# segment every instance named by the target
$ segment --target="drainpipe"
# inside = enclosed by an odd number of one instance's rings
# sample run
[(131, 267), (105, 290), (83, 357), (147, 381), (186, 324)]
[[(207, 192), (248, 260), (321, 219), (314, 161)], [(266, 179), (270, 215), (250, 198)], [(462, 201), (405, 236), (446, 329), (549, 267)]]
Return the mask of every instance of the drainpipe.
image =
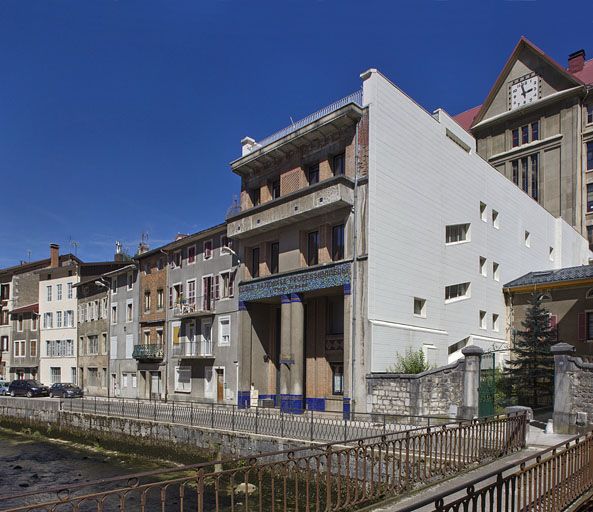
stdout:
[[(168, 344), (169, 324), (168, 315), (166, 312), (164, 326), (165, 328), (163, 334), (165, 338), (163, 343), (166, 348), (165, 352), (164, 363), (164, 401), (167, 402), (168, 400), (168, 373), (169, 355)], [(166, 256), (167, 258), (165, 262), (166, 276), (166, 283), (164, 292), (165, 294), (164, 301), (166, 304), (166, 298), (169, 292), (169, 273), (168, 252), (160, 248), (160, 252)], [(138, 302), (140, 303), (141, 299), (139, 296)], [(170, 308), (165, 308), (165, 312), (166, 311)], [(151, 386), (152, 384), (152, 376), (151, 378)]]
[(350, 351), (351, 357), (350, 397), (351, 402), (350, 407), (350, 412), (354, 412), (355, 408), (354, 391), (356, 360), (355, 348), (356, 328), (356, 289), (357, 267), (357, 242), (358, 238), (357, 229), (357, 224), (358, 208), (357, 201), (358, 179), (359, 151), (359, 125), (357, 122), (355, 134), (355, 167), (353, 199), (353, 225), (352, 248), (352, 255), (353, 261), (352, 265), (351, 292), (351, 315), (352, 319), (351, 334), (351, 347)]

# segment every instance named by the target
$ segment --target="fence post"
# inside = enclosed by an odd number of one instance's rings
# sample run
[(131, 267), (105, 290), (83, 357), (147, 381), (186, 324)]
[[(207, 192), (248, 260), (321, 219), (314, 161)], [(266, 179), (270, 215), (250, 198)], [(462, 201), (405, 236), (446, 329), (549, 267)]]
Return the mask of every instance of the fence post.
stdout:
[(171, 423), (175, 423), (175, 401), (172, 401), (172, 414)]
[(156, 421), (157, 417), (157, 405), (155, 400), (154, 405), (154, 421)]
[(214, 429), (214, 404), (212, 401), (211, 408), (211, 428)]
[(479, 394), (480, 372), (480, 363), (481, 357), (484, 352), (479, 346), (470, 345), (462, 349), (462, 353), (465, 357), (463, 379), (463, 404), (461, 407), (461, 417), (470, 420), (478, 416), (479, 410)]
[(94, 412), (96, 415), (97, 411), (97, 396), (95, 396), (94, 399)]
[(313, 410), (311, 410), (310, 413), (310, 440), (313, 441), (313, 429), (314, 425)]
[(193, 402), (190, 402), (190, 425), (193, 426)]
[(332, 449), (330, 444), (326, 450), (326, 506), (326, 510), (329, 511), (332, 509), (332, 496), (331, 491), (332, 493), (331, 482), (331, 467)]
[(551, 346), (551, 351), (554, 356), (555, 367), (554, 388), (554, 407), (553, 414), (554, 432), (565, 434), (575, 430), (575, 426), (571, 424), (571, 418), (573, 410), (573, 400), (574, 396), (572, 388), (571, 375), (578, 367), (568, 358), (574, 355), (575, 347), (566, 343), (559, 343)]

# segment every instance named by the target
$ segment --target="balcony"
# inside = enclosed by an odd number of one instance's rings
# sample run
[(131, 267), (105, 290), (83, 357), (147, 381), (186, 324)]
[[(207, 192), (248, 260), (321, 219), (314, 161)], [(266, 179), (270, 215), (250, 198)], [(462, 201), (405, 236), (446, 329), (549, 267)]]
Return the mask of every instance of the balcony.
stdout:
[(175, 304), (173, 308), (173, 316), (180, 319), (214, 314), (215, 306), (215, 300), (211, 297), (206, 296), (206, 297), (201, 296), (194, 299), (184, 299)]
[(164, 345), (160, 344), (142, 344), (138, 345), (134, 345), (132, 357), (139, 361), (161, 361), (164, 357)]
[(320, 182), (287, 195), (241, 212), (233, 217), (228, 218), (228, 234), (234, 238), (240, 239), (249, 237), (290, 224), (299, 222), (306, 219), (322, 215), (344, 208), (351, 208), (353, 204), (353, 192), (354, 184), (352, 180), (344, 176), (338, 176)]
[(201, 341), (193, 341), (191, 342), (187, 341), (178, 343), (173, 345), (172, 353), (173, 357), (178, 357), (182, 359), (214, 359), (215, 357), (213, 353), (213, 345), (212, 341), (203, 340)]

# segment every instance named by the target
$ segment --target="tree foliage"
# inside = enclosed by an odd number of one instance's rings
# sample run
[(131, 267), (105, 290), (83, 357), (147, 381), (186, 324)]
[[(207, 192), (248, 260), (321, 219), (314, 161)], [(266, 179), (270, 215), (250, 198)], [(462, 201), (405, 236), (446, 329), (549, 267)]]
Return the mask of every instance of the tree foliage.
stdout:
[(388, 369), (389, 371), (394, 373), (413, 374), (421, 373), (430, 369), (431, 367), (426, 360), (422, 349), (414, 350), (409, 347), (406, 351), (405, 355), (396, 354), (396, 363)]
[(533, 294), (529, 300), (529, 306), (526, 311), (526, 316), (522, 324), (523, 330), (519, 331), (511, 350), (511, 358), (505, 371), (507, 383), (512, 394), (517, 397), (519, 405), (529, 406), (534, 408), (551, 405), (554, 391), (554, 358), (550, 348), (556, 341), (556, 336), (550, 325), (549, 312), (543, 307), (540, 294)]

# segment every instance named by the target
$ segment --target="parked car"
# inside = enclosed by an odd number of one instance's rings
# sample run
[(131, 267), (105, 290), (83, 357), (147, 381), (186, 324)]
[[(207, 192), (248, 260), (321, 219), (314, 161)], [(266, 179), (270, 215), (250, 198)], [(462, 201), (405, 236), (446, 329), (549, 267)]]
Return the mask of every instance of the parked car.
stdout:
[(8, 395), (9, 391), (8, 389), (9, 387), (9, 383), (5, 381), (0, 379), (0, 396), (3, 396)]
[(71, 383), (54, 383), (49, 389), (49, 396), (53, 398), (54, 397), (69, 398), (79, 398), (83, 397), (83, 390), (78, 386)]
[(35, 396), (49, 396), (49, 388), (38, 381), (31, 379), (25, 380), (14, 380), (9, 386), (9, 393), (11, 397), (20, 396), (25, 396), (31, 398)]

